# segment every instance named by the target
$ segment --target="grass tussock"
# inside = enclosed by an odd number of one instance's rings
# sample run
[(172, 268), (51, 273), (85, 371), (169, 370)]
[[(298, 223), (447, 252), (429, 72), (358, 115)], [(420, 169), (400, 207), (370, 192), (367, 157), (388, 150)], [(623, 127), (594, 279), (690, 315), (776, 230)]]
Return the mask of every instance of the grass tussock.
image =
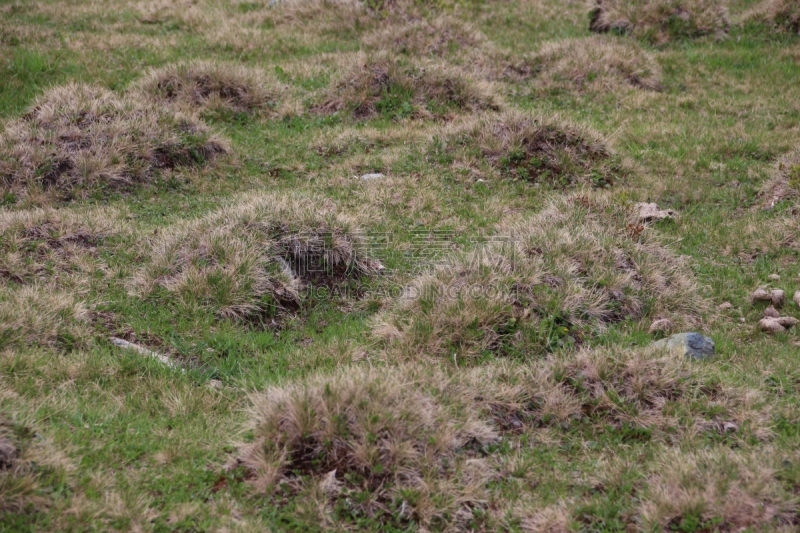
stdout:
[(472, 26), (451, 16), (442, 15), (431, 20), (427, 19), (414, 19), (406, 20), (397, 25), (388, 25), (378, 29), (362, 37), (362, 43), (368, 47), (373, 49), (390, 51), (397, 54), (407, 55), (413, 57), (444, 58), (457, 52), (459, 56), (486, 45), (487, 39), (483, 34)]
[(800, 4), (795, 0), (765, 0), (745, 15), (745, 19), (755, 21), (764, 22), (777, 29), (794, 33), (800, 34)]
[(601, 434), (623, 434), (635, 440), (671, 442), (702, 430), (712, 435), (731, 434), (750, 419), (764, 420), (764, 414), (748, 403), (745, 391), (724, 391), (709, 373), (690, 362), (654, 352), (608, 348), (534, 361), (524, 365), (496, 362), (466, 371), (445, 372), (431, 365), (403, 365), (387, 369), (357, 367), (276, 387), (254, 396), (248, 429), (254, 440), (240, 446), (237, 463), (246, 469), (255, 488), (270, 499), (299, 493), (301, 501), (314, 500), (312, 523), (328, 522), (334, 514), (340, 521), (365, 516), (403, 526), (413, 525), (440, 530), (461, 530), (487, 502), (488, 484), (495, 474), (486, 467), (501, 449), (490, 446), (503, 436), (549, 427), (557, 433), (586, 432), (596, 439)]
[(187, 307), (209, 307), (221, 317), (243, 318), (272, 313), (276, 310), (288, 306), (296, 306), (301, 300), (300, 290), (305, 283), (331, 284), (377, 272), (382, 266), (367, 256), (363, 235), (354, 220), (341, 214), (331, 205), (309, 197), (256, 194), (246, 200), (230, 205), (200, 219), (183, 224), (163, 234), (152, 243), (149, 251), (150, 263), (140, 270), (133, 281), (133, 292), (145, 297), (163, 289)]
[(30, 451), (30, 444), (34, 434), (29, 429), (4, 418), (0, 416), (0, 518), (6, 515), (17, 514), (38, 510), (47, 505), (47, 500), (39, 494), (39, 484), (35, 475), (37, 467), (32, 461), (33, 457)]
[(358, 119), (367, 119), (381, 116), (389, 118), (448, 118), (460, 113), (472, 113), (484, 110), (498, 110), (502, 102), (489, 82), (476, 80), (456, 68), (435, 64), (421, 64), (383, 54), (372, 56), (357, 54), (343, 65), (341, 74), (326, 93), (321, 103), (314, 108), (316, 112), (327, 114), (345, 112)]
[(253, 482), (261, 491), (301, 490), (311, 484), (322, 487), (317, 498), (325, 510), (322, 514), (323, 524), (333, 508), (338, 508), (340, 518), (366, 516), (399, 525), (413, 523), (428, 526), (458, 525), (468, 522), (475, 508), (483, 505), (483, 486), (486, 480), (486, 468), (468, 450), (496, 440), (497, 434), (484, 423), (467, 413), (456, 416), (402, 372), (351, 368), (330, 378), (322, 377), (282, 387), (273, 387), (254, 398), (251, 426), (255, 441), (242, 447), (238, 460), (251, 472)]
[(148, 99), (152, 99), (188, 112), (200, 110), (221, 113), (240, 113), (251, 114), (260, 110), (277, 108), (280, 90), (275, 82), (268, 80), (263, 71), (239, 65), (208, 61), (178, 63), (149, 71), (137, 84), (135, 89)]
[(80, 301), (74, 291), (67, 292), (48, 284), (31, 284), (12, 289), (4, 288), (0, 289), (0, 349), (9, 346), (23, 345), (34, 346), (53, 346), (66, 350), (70, 350), (85, 343), (87, 338), (89, 311), (84, 302)]
[(39, 281), (44, 282), (63, 275), (68, 276), (74, 273), (89, 274), (97, 268), (96, 254), (97, 248), (104, 240), (120, 232), (116, 212), (108, 210), (89, 212), (80, 212), (51, 209), (36, 209), (0, 213), (0, 283), (28, 284)]
[(509, 242), (498, 242), (455, 257), (429, 274), (424, 274), (413, 281), (402, 296), (380, 315), (375, 326), (375, 334), (386, 342), (393, 357), (404, 359), (426, 358), (473, 359), (493, 354), (528, 357), (589, 342), (615, 324), (625, 321), (644, 330), (653, 318), (669, 318), (678, 327), (694, 324), (705, 305), (686, 265), (658, 242), (649, 230), (631, 231), (626, 211), (606, 200), (591, 200), (581, 195), (552, 200), (544, 210), (529, 219), (509, 225), (502, 230)]
[(497, 430), (515, 433), (530, 428), (550, 427), (554, 429), (623, 432), (629, 431), (639, 440), (654, 440), (673, 442), (703, 434), (714, 435), (744, 433), (761, 438), (769, 437), (769, 416), (762, 397), (754, 391), (726, 386), (708, 371), (693, 365), (690, 361), (647, 349), (627, 349), (615, 346), (555, 355), (523, 364), (507, 363), (492, 363), (473, 368), (458, 380), (453, 380), (445, 390), (462, 403), (485, 414)]
[(797, 524), (797, 502), (795, 496), (785, 491), (776, 477), (771, 454), (765, 451), (746, 453), (737, 452), (722, 448), (713, 448), (709, 450), (689, 453), (672, 450), (665, 452), (658, 462), (658, 469), (649, 477), (647, 494), (641, 505), (641, 515), (648, 526), (669, 531), (721, 531), (772, 530), (782, 527), (793, 531)]
[(708, 35), (723, 36), (727, 34), (730, 24), (727, 8), (722, 0), (594, 0), (590, 16), (590, 30), (597, 33), (631, 34), (658, 44), (681, 38), (693, 38)]
[(508, 179), (517, 179), (561, 189), (579, 186), (608, 187), (629, 174), (628, 165), (615, 154), (599, 134), (555, 116), (550, 117), (515, 111), (499, 115), (487, 115), (448, 126), (436, 137), (430, 150), (433, 157), (445, 162), (453, 162), (456, 167), (466, 168), (478, 173), (487, 171)]
[(649, 90), (660, 90), (663, 76), (657, 60), (632, 41), (604, 36), (595, 36), (590, 38), (571, 39), (545, 44), (534, 57), (532, 61), (537, 72), (536, 81), (545, 90), (585, 90), (614, 91), (628, 86)]
[(761, 195), (764, 207), (769, 208), (780, 202), (800, 198), (800, 150), (796, 150), (779, 159), (777, 163), (774, 177), (765, 184), (761, 191)]
[(65, 200), (105, 188), (121, 190), (152, 181), (158, 172), (184, 166), (205, 165), (227, 149), (225, 144), (201, 122), (191, 116), (179, 114), (132, 96), (122, 97), (104, 89), (87, 85), (70, 84), (50, 90), (38, 98), (28, 113), (8, 124), (0, 139), (0, 184), (5, 195), (29, 196), (38, 191), (49, 192)]

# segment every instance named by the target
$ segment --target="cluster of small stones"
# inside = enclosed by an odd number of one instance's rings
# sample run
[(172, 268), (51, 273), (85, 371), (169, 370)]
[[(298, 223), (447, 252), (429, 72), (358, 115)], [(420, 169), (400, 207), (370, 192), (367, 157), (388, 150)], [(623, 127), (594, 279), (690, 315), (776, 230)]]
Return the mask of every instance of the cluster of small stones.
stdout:
[[(770, 289), (760, 288), (752, 293), (751, 298), (752, 305), (763, 304), (768, 305), (764, 311), (763, 316), (758, 323), (758, 327), (761, 331), (771, 334), (784, 332), (798, 324), (798, 319), (790, 316), (784, 316), (780, 311), (783, 307), (786, 300), (786, 296), (784, 291), (779, 289)], [(800, 291), (796, 291), (792, 300), (800, 307)], [(774, 275), (769, 279), (779, 280), (779, 277)]]

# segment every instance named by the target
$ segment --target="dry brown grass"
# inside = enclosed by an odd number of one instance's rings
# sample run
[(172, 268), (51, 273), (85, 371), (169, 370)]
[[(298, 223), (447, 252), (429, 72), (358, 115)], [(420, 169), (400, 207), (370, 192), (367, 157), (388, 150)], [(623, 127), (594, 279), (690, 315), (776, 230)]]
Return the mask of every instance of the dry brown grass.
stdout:
[(398, 54), (408, 55), (417, 58), (444, 58), (451, 55), (461, 56), (483, 46), (487, 43), (487, 38), (478, 30), (469, 24), (450, 16), (442, 15), (430, 20), (423, 18), (413, 18), (394, 25), (385, 25), (366, 35), (362, 39), (362, 43), (368, 47), (379, 50), (389, 50)]
[(109, 237), (121, 232), (116, 211), (104, 210), (81, 212), (53, 209), (49, 208), (0, 213), (0, 283), (26, 283), (56, 281), (62, 276), (70, 277), (74, 274), (87, 275), (99, 267), (96, 257), (96, 247)]
[(545, 44), (534, 57), (532, 62), (538, 72), (536, 78), (537, 84), (548, 90), (586, 90), (615, 91), (628, 86), (650, 90), (660, 90), (662, 77), (660, 65), (654, 58), (633, 41), (605, 36), (595, 36), (590, 38), (570, 39)]
[(678, 38), (697, 37), (707, 35), (723, 36), (727, 33), (730, 26), (728, 11), (723, 0), (594, 0), (590, 18), (590, 30), (599, 33), (631, 33), (638, 37), (647, 39), (657, 43), (663, 43)]
[(73, 290), (68, 292), (49, 284), (33, 284), (12, 289), (0, 288), (0, 346), (22, 344), (31, 345), (54, 346), (70, 349), (86, 342), (88, 330), (87, 323), (89, 312), (85, 303), (79, 300), (79, 295)]
[(547, 116), (515, 111), (498, 115), (485, 115), (446, 126), (437, 137), (432, 149), (446, 154), (453, 159), (456, 168), (468, 168), (480, 174), (488, 162), (490, 172), (495, 173), (504, 178), (519, 179), (560, 189), (583, 185), (598, 187), (607, 187), (630, 174), (629, 165), (616, 155), (600, 135), (587, 129), (556, 116)]
[(20, 513), (45, 506), (48, 501), (38, 494), (38, 485), (35, 475), (36, 465), (31, 462), (33, 458), (29, 452), (30, 444), (33, 434), (27, 429), (0, 417), (0, 519), (7, 513)]
[(432, 63), (424, 64), (391, 56), (383, 53), (372, 55), (359, 53), (348, 57), (343, 62), (340, 76), (333, 83), (318, 105), (314, 107), (314, 112), (325, 113), (346, 112), (358, 119), (365, 119), (380, 115), (393, 117), (436, 118), (448, 118), (463, 112), (472, 113), (487, 109), (498, 110), (502, 102), (489, 82), (476, 80), (456, 68)]
[(768, 209), (783, 201), (800, 198), (800, 149), (781, 157), (777, 162), (774, 177), (765, 184), (760, 193), (763, 200), (763, 206)]
[(637, 428), (649, 431), (648, 438), (672, 444), (702, 433), (732, 434), (746, 430), (760, 439), (770, 436), (769, 415), (763, 396), (755, 391), (723, 385), (711, 372), (685, 359), (647, 349), (626, 349), (619, 347), (604, 347), (557, 355), (520, 365), (505, 362), (486, 364), (474, 368), (442, 388), (447, 395), (457, 398), (459, 402), (488, 416), (493, 427), (501, 431), (516, 433), (530, 428), (551, 427), (555, 429), (608, 428)]
[(206, 164), (218, 155), (227, 151), (226, 145), (201, 122), (191, 116), (179, 114), (129, 95), (122, 97), (99, 87), (70, 84), (49, 90), (37, 99), (31, 110), (22, 117), (9, 123), (0, 139), (0, 186), (5, 194), (32, 196), (44, 192), (67, 200), (101, 188), (124, 189), (153, 180), (157, 171)]
[(672, 450), (663, 453), (654, 472), (649, 478), (647, 495), (643, 500), (640, 511), (646, 526), (672, 531), (708, 531), (797, 530), (797, 500), (793, 494), (787, 494), (775, 476), (776, 458), (767, 450), (747, 453), (737, 452), (722, 448), (689, 453)]
[[(700, 431), (733, 434), (746, 424), (756, 427), (768, 418), (744, 390), (724, 389), (708, 371), (692, 362), (649, 351), (632, 351), (614, 347), (549, 358), (521, 365), (499, 361), (465, 371), (446, 371), (431, 365), (402, 365), (389, 368), (348, 367), (333, 374), (273, 387), (253, 397), (249, 429), (254, 441), (240, 445), (236, 463), (246, 469), (255, 488), (271, 498), (300, 493), (306, 519), (331, 525), (334, 508), (347, 508), (352, 514), (445, 530), (460, 531), (476, 510), (486, 505), (489, 493), (487, 482), (498, 474), (489, 469), (493, 456), (476, 461), (478, 455), (487, 453), (486, 445), (515, 434), (551, 426), (556, 433), (576, 431), (613, 431), (624, 427), (640, 429), (661, 443), (672, 443)], [(567, 508), (559, 507), (559, 513), (526, 520), (526, 529), (534, 531), (568, 522)]]
[(171, 294), (183, 304), (192, 307), (210, 307), (220, 316), (238, 318), (268, 314), (282, 307), (298, 305), (300, 298), (299, 292), (305, 282), (329, 284), (377, 272), (382, 266), (367, 256), (362, 233), (354, 220), (343, 215), (329, 202), (299, 195), (281, 196), (266, 194), (250, 194), (247, 198), (210, 214), (200, 219), (182, 224), (166, 232), (151, 243), (149, 254), (152, 261), (138, 272), (132, 284), (134, 293), (146, 297), (160, 288)]
[(263, 71), (235, 64), (205, 61), (179, 63), (151, 70), (136, 84), (134, 90), (140, 93), (143, 98), (160, 102), (188, 112), (197, 111), (224, 111), (236, 113), (253, 113), (260, 110), (276, 109), (286, 88), (281, 88), (277, 82), (268, 78)]
[(669, 318), (679, 327), (695, 324), (705, 305), (686, 265), (660, 244), (650, 230), (628, 225), (628, 213), (608, 200), (590, 200), (582, 195), (555, 199), (540, 213), (526, 220), (508, 225), (500, 231), (509, 240), (457, 256), (431, 273), (420, 276), (406, 289), (405, 294), (380, 315), (375, 326), (375, 334), (387, 342), (392, 356), (402, 359), (438, 357), (450, 360), (478, 358), (488, 353), (538, 355), (557, 349), (581, 344), (617, 322), (629, 321), (645, 329), (654, 317)]
[(800, 4), (795, 0), (764, 0), (755, 8), (749, 11), (745, 16), (746, 20), (765, 22), (774, 27), (781, 30), (800, 34)]
[(250, 472), (258, 490), (273, 492), (284, 486), (313, 495), (321, 520), (325, 524), (326, 510), (337, 505), (349, 507), (352, 514), (381, 517), (390, 522), (457, 527), (471, 519), (473, 509), (485, 503), (483, 489), (488, 473), (482, 462), (473, 458), (470, 449), (497, 440), (497, 434), (473, 414), (462, 411), (457, 415), (418, 385), (411, 376), (400, 370), (387, 371), (352, 368), (331, 377), (318, 377), (301, 383), (271, 388), (253, 399), (251, 427), (255, 441), (241, 447), (239, 460)]

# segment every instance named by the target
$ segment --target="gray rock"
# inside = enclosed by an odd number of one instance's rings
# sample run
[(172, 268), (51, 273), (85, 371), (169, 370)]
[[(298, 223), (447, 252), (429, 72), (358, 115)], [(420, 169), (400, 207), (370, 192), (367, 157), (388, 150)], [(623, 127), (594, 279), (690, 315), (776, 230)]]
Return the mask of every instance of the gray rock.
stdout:
[(680, 352), (682, 356), (698, 360), (703, 360), (711, 358), (715, 353), (715, 345), (712, 339), (695, 332), (688, 332), (684, 333), (679, 333), (653, 343), (653, 347), (657, 349), (667, 349), (665, 350)]

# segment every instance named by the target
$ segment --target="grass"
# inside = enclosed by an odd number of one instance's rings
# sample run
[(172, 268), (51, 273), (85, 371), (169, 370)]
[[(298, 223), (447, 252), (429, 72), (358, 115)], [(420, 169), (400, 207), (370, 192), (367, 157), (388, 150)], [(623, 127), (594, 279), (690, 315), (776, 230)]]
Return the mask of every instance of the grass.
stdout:
[[(768, 335), (757, 326), (766, 306), (749, 299), (758, 287), (786, 291), (781, 316), (800, 318), (791, 296), (800, 288), (796, 154), (800, 147), (798, 43), (794, 2), (744, 0), (601, 2), (595, 12), (583, 2), (383, 1), (316, 0), (159, 3), (137, 1), (10, 2), (0, 6), (0, 531), (794, 531), (798, 523), (798, 327)], [(696, 330), (715, 339), (718, 354), (707, 362), (680, 360), (647, 347), (666, 332), (652, 325), (665, 318), (675, 331)], [(635, 216), (636, 202), (653, 202), (678, 214), (671, 220), (641, 222)], [(115, 336), (168, 356), (178, 368), (112, 345)]]

